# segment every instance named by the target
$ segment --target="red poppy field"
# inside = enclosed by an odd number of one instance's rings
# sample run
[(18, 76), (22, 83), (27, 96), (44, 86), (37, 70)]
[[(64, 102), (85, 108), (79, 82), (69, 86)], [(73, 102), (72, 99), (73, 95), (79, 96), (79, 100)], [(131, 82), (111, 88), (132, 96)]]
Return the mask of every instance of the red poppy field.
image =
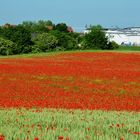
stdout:
[(94, 110), (92, 109), (105, 110), (119, 110), (136, 111), (140, 111), (140, 54), (132, 53), (128, 54), (122, 53), (66, 53), (46, 57), (24, 58), (16, 58), (0, 59), (0, 106), (3, 107), (40, 107), (53, 108), (76, 109), (87, 109)]
[(140, 53), (129, 53), (107, 52), (77, 52), (75, 53), (61, 53), (45, 56), (0, 58), (0, 135), (0, 140), (53, 140), (57, 139), (68, 140), (83, 140), (87, 139), (94, 140), (125, 140), (123, 139), (138, 140), (140, 135), (140, 66)]

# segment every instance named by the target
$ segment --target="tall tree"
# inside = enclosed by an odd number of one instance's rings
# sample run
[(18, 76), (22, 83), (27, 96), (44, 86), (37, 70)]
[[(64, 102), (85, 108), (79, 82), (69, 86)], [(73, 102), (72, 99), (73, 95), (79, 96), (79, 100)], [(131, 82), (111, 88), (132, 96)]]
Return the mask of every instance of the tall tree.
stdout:
[(96, 26), (92, 26), (90, 27), (90, 31), (89, 33), (85, 35), (84, 39), (86, 47), (87, 48), (102, 49), (107, 49), (108, 47), (108, 39), (103, 31), (103, 30), (102, 26), (98, 25)]
[(15, 26), (14, 28), (13, 26), (6, 28), (8, 27), (2, 28), (2, 37), (8, 40), (10, 40), (16, 44), (15, 48), (15, 52), (13, 53), (21, 53), (23, 50), (24, 46), (27, 46), (32, 45), (31, 36), (30, 30), (29, 32), (26, 28), (23, 28), (25, 27), (18, 25), (20, 26)]

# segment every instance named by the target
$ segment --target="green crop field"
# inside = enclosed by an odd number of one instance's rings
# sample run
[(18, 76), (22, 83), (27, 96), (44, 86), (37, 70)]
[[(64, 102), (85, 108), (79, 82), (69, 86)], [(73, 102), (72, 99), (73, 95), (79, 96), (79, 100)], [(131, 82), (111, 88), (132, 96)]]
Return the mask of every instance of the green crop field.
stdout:
[(85, 139), (92, 140), (139, 140), (140, 124), (140, 113), (132, 112), (122, 112), (112, 111), (108, 112), (102, 111), (78, 110), (73, 110), (39, 109), (28, 109), (30, 110), (24, 109), (8, 109), (6, 110), (0, 110), (0, 133), (6, 136), (6, 140), (34, 140), (34, 138), (38, 138), (40, 140), (55, 140), (59, 139), (70, 140), (87, 140)]

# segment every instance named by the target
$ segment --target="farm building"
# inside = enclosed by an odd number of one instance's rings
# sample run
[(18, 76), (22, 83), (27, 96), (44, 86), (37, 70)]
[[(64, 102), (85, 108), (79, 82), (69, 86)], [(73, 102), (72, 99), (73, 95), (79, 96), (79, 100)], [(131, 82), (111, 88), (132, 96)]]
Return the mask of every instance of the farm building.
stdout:
[[(135, 45), (136, 46), (140, 46), (140, 27), (131, 27), (127, 28), (107, 28), (103, 29), (106, 34), (106, 37), (107, 35), (110, 41), (115, 41), (117, 44), (122, 45), (126, 45), (131, 46)], [(84, 30), (84, 33), (89, 33), (90, 31), (91, 30), (88, 29)]]

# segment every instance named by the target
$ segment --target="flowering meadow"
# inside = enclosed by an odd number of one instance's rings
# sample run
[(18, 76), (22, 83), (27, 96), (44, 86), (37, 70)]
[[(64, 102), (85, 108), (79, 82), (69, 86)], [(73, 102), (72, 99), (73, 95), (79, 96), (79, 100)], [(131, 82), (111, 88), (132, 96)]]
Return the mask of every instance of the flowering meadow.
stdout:
[(23, 57), (10, 57), (8, 58), (4, 57), (0, 58), (0, 140), (87, 140), (140, 140), (140, 61), (140, 53), (99, 52), (72, 52), (70, 53), (60, 53), (53, 55), (45, 56)]

